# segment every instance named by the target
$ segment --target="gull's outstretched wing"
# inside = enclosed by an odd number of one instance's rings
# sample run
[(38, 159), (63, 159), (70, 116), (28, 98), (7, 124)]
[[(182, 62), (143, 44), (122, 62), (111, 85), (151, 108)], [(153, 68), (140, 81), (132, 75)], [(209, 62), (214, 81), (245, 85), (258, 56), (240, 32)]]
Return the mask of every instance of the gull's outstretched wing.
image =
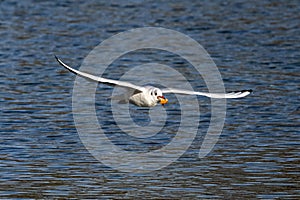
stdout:
[(163, 91), (161, 92), (166, 93), (173, 93), (187, 95), (196, 95), (205, 96), (211, 98), (239, 98), (244, 97), (248, 95), (253, 91), (251, 90), (245, 90), (229, 92), (224, 94), (220, 93), (214, 93), (198, 92), (186, 90), (175, 89), (171, 88), (165, 88), (161, 90)]
[(55, 55), (56, 60), (64, 67), (73, 73), (85, 78), (98, 82), (105, 84), (114, 85), (118, 85), (116, 86), (127, 88), (136, 90), (140, 92), (142, 92), (146, 89), (144, 87), (135, 85), (127, 82), (114, 80), (96, 76), (83, 72), (77, 70), (72, 68), (64, 63), (56, 56)]

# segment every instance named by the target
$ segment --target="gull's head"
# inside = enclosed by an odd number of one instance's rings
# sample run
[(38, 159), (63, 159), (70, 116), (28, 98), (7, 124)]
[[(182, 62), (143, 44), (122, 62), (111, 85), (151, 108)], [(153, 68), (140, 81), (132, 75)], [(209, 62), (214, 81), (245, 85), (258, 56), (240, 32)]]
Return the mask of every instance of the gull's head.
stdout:
[(162, 105), (166, 104), (168, 101), (168, 99), (167, 99), (163, 96), (162, 91), (158, 88), (151, 88), (150, 91), (150, 95), (152, 96), (153, 100)]

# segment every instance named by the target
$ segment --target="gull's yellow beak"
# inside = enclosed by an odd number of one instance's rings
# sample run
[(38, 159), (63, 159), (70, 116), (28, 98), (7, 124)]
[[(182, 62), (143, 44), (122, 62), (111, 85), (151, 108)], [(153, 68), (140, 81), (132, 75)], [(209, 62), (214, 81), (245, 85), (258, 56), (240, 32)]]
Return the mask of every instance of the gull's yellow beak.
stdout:
[(157, 97), (161, 105), (163, 105), (167, 103), (168, 103), (168, 99), (167, 99), (163, 96), (159, 96)]

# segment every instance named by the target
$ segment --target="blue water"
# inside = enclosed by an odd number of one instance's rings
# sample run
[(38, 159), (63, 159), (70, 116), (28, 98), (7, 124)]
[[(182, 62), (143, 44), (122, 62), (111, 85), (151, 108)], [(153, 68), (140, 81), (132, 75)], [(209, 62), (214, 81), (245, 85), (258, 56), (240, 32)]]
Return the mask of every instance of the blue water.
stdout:
[[(1, 111), (0, 132), (0, 198), (129, 198), (148, 198), (253, 199), (300, 199), (299, 185), (300, 141), (299, 127), (300, 65), (300, 17), (298, 1), (279, 1), (275, 2), (263, 1), (200, 1), (192, 2), (176, 1), (160, 3), (153, 1), (140, 2), (135, 0), (119, 2), (77, 1), (76, 3), (67, 1), (4, 1), (0, 3), (0, 97)], [(227, 115), (224, 128), (218, 142), (208, 156), (202, 159), (197, 158), (202, 137), (205, 133), (209, 124), (210, 112), (208, 99), (200, 98), (201, 106), (201, 117), (198, 135), (192, 145), (180, 159), (163, 169), (144, 174), (124, 173), (104, 165), (93, 157), (86, 149), (78, 136), (72, 114), (72, 91), (75, 77), (58, 65), (53, 55), (58, 55), (67, 63), (77, 68), (90, 51), (102, 41), (122, 31), (145, 26), (164, 27), (184, 33), (199, 42), (213, 58), (223, 78), (226, 90), (253, 89), (253, 94), (243, 99), (227, 101)], [(171, 141), (173, 136), (167, 133), (162, 141), (145, 141), (133, 147), (143, 151), (155, 149)], [(172, 114), (167, 122), (175, 126), (179, 118), (176, 104), (167, 105)], [(127, 67), (141, 62), (138, 57), (129, 57), (119, 62)], [(190, 67), (186, 63), (167, 57), (166, 63), (179, 67)], [(111, 88), (97, 89), (102, 94), (108, 98)], [(125, 150), (132, 150), (129, 142), (123, 142)], [(106, 131), (114, 133), (113, 126), (106, 125)], [(142, 118), (147, 122), (147, 115), (142, 114)], [(121, 143), (117, 138), (112, 136), (111, 139)], [(151, 56), (143, 60), (145, 64)]]

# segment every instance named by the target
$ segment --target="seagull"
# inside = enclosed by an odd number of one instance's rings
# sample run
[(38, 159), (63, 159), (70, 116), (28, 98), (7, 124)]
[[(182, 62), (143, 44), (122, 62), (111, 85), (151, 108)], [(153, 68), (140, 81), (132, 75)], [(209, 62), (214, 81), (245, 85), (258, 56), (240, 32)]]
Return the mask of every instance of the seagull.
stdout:
[(186, 90), (171, 88), (165, 88), (161, 89), (156, 87), (150, 86), (139, 86), (128, 82), (109, 79), (92, 75), (78, 70), (74, 69), (66, 64), (56, 56), (55, 57), (58, 63), (71, 72), (77, 75), (85, 78), (90, 80), (105, 84), (118, 86), (134, 91), (127, 97), (126, 101), (137, 106), (142, 107), (154, 107), (159, 103), (164, 106), (169, 100), (162, 94), (171, 93), (185, 95), (196, 95), (205, 96), (211, 98), (241, 98), (246, 96), (250, 94), (253, 90), (247, 90), (235, 91), (227, 93), (216, 93), (198, 92)]

